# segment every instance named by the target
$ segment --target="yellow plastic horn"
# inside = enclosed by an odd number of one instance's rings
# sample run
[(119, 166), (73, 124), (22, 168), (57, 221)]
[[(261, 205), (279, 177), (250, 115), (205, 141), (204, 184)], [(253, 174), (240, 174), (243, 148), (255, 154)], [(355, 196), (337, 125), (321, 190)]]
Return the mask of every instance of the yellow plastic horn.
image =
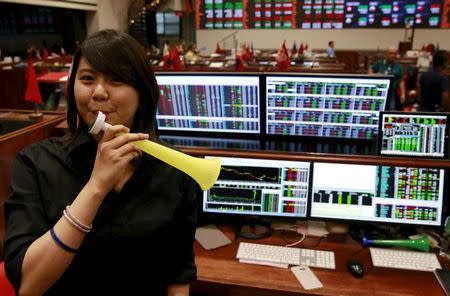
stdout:
[[(141, 140), (134, 143), (143, 151), (178, 169), (184, 172), (193, 178), (200, 186), (203, 190), (207, 190), (214, 185), (219, 175), (221, 168), (220, 160), (217, 158), (204, 159), (190, 156), (181, 152), (171, 149), (167, 147), (148, 140)], [(99, 111), (96, 119), (89, 131), (92, 134), (96, 134), (107, 129), (111, 125), (105, 122), (106, 115)]]

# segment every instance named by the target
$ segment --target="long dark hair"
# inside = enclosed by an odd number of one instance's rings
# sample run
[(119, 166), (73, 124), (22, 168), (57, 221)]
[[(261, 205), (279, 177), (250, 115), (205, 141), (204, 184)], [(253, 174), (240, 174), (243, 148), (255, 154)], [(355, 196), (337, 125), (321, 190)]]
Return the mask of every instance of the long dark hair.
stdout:
[(159, 96), (159, 90), (154, 73), (143, 48), (134, 38), (125, 33), (109, 29), (97, 32), (87, 38), (80, 46), (74, 54), (72, 65), (67, 87), (67, 99), (68, 103), (67, 118), (69, 129), (72, 134), (79, 130), (88, 130), (87, 124), (80, 118), (75, 100), (74, 91), (75, 78), (81, 57), (84, 57), (95, 70), (130, 85), (136, 89), (139, 95), (139, 105), (135, 115), (133, 125), (131, 131), (148, 133), (153, 140), (156, 136), (155, 118)]

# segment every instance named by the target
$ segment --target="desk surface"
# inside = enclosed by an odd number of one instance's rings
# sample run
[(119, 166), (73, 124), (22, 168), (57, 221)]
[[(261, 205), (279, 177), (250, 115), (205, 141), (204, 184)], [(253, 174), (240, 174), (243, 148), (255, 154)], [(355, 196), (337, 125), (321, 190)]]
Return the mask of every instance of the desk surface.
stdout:
[(65, 72), (49, 72), (41, 75), (37, 77), (37, 81), (40, 83), (64, 83), (67, 81), (69, 72), (63, 71)]
[[(233, 241), (234, 235), (228, 227), (220, 227), (233, 242), (232, 244), (218, 249), (206, 251), (195, 241), (196, 262), (198, 270), (198, 281), (191, 286), (193, 295), (294, 295), (417, 295), (432, 295), (436, 296), (445, 295), (434, 276), (432, 272), (424, 272), (374, 267), (371, 262), (369, 250), (362, 248), (360, 244), (343, 235), (331, 235), (327, 238), (321, 239), (308, 236), (299, 247), (334, 251), (336, 258), (336, 270), (313, 268), (312, 269), (323, 285), (322, 289), (307, 291), (303, 289), (289, 269), (285, 269), (259, 265), (239, 263), (235, 256), (238, 246), (238, 242), (243, 241), (280, 245), (286, 244), (285, 238), (292, 242), (299, 238), (294, 232), (288, 232), (276, 231), (271, 237), (254, 241), (242, 238)], [(361, 279), (354, 278), (346, 269), (346, 261), (352, 256), (364, 264), (365, 276)], [(439, 257), (443, 269), (449, 269), (450, 261)]]

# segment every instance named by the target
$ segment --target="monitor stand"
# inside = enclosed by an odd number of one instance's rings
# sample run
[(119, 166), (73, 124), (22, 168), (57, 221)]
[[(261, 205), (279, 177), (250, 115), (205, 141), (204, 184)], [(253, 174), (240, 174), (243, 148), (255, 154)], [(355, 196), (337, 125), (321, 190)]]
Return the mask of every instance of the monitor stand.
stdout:
[(265, 221), (258, 217), (246, 217), (243, 221), (234, 225), (233, 229), (236, 235), (236, 238), (241, 237), (252, 239), (259, 239), (271, 236), (273, 232), (269, 221)]

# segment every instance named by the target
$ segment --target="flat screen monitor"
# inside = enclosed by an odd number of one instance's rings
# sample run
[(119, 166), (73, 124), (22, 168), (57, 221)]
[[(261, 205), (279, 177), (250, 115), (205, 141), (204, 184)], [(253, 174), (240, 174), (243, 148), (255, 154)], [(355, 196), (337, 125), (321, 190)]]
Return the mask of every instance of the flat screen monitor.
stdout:
[(392, 112), (382, 112), (380, 118), (380, 130), (378, 142), (379, 149), (379, 154), (384, 155), (429, 158), (447, 158), (448, 150), (449, 114), (438, 113), (402, 112)]
[(260, 77), (256, 74), (245, 74), (189, 73), (155, 73), (160, 92), (160, 99), (156, 116), (158, 129), (161, 134), (200, 135), (210, 134), (231, 135), (259, 135), (261, 127), (260, 118)]
[(202, 208), (204, 213), (231, 214), (254, 216), (269, 216), (281, 218), (305, 218), (307, 213), (310, 171), (310, 163), (308, 162), (246, 158), (220, 157), (222, 168), (218, 180), (210, 190), (204, 191)]
[(312, 198), (310, 212), (312, 218), (354, 221), (407, 224), (421, 226), (441, 226), (443, 217), (444, 197), (444, 169), (436, 168), (400, 167), (369, 165), (338, 164), (334, 163), (314, 163), (313, 167), (312, 190)]
[(344, 139), (372, 140), (377, 138), (378, 128), (379, 112), (385, 110), (391, 87), (391, 76), (359, 75), (352, 76), (327, 74), (321, 75), (288, 75), (269, 75), (265, 76), (266, 118), (265, 128), (267, 136), (289, 136), (318, 137)]
[(159, 138), (163, 141), (173, 146), (196, 147), (205, 147), (219, 149), (229, 149), (252, 150), (261, 150), (261, 141), (254, 139), (231, 138), (209, 137), (199, 137), (171, 135), (161, 135)]

